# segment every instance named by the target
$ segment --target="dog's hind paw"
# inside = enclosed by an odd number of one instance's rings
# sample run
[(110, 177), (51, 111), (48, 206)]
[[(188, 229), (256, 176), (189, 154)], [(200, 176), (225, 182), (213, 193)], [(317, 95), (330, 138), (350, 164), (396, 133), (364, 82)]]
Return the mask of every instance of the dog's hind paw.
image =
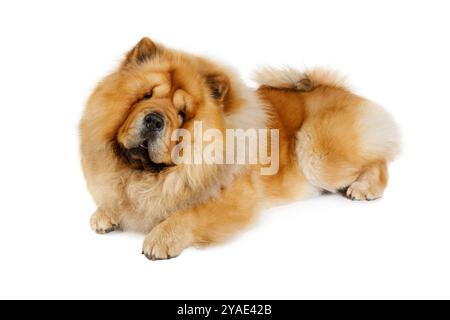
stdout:
[(369, 201), (378, 199), (378, 198), (382, 197), (383, 193), (382, 194), (382, 189), (378, 189), (370, 188), (370, 187), (367, 183), (356, 181), (351, 184), (346, 191), (346, 195), (348, 199), (355, 200), (365, 200)]

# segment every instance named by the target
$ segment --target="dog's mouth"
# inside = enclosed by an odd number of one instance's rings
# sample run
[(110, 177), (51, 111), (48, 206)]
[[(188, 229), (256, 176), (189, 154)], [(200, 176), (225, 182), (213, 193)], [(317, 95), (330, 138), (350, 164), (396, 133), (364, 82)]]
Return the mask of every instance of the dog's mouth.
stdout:
[(124, 147), (118, 143), (118, 150), (120, 154), (124, 157), (130, 166), (134, 169), (141, 170), (145, 170), (156, 173), (160, 172), (170, 166), (164, 163), (157, 163), (151, 160), (148, 146), (150, 141), (146, 140), (135, 147), (129, 148)]

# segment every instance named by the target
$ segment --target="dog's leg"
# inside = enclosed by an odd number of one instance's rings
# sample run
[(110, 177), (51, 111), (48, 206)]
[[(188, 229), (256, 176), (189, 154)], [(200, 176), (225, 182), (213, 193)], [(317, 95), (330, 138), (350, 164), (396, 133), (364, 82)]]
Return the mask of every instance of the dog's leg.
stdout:
[(118, 229), (119, 225), (117, 221), (103, 209), (102, 208), (98, 208), (95, 213), (91, 216), (90, 223), (92, 229), (96, 232), (100, 234), (104, 234), (109, 233)]
[(222, 206), (218, 203), (210, 202), (194, 209), (178, 212), (174, 214), (158, 225), (146, 236), (143, 246), (143, 253), (149, 260), (159, 260), (168, 259), (176, 257), (186, 248), (194, 245), (199, 246), (205, 245), (222, 241), (228, 236), (234, 232), (244, 227), (250, 223), (253, 216), (252, 212), (246, 212), (246, 214), (236, 214), (237, 208), (232, 208), (226, 205)]
[(241, 229), (250, 224), (256, 213), (255, 204), (257, 200), (256, 191), (244, 185), (237, 183), (238, 187), (234, 186), (228, 190), (224, 190), (221, 196), (198, 206), (182, 211), (177, 212), (158, 225), (146, 236), (143, 246), (143, 254), (148, 258), (152, 260), (169, 259), (177, 256), (186, 248), (192, 246), (200, 246), (223, 241), (229, 236)]
[[(398, 152), (399, 146), (397, 128), (388, 115), (379, 106), (367, 101), (356, 99), (346, 94), (347, 99), (336, 99), (327, 105), (329, 101), (322, 97), (317, 98), (317, 105), (312, 105), (309, 116), (297, 134), (296, 152), (300, 167), (311, 184), (324, 190), (332, 192), (344, 191), (347, 197), (354, 200), (371, 200), (381, 197), (387, 184), (388, 176), (387, 163), (394, 158)], [(352, 98), (356, 100), (352, 104)]]

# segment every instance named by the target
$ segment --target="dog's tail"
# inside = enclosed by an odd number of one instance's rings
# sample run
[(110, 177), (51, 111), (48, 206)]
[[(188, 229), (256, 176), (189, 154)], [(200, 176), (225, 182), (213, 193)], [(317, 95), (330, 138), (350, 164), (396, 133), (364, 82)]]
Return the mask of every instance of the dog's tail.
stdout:
[(281, 68), (263, 67), (256, 70), (253, 75), (253, 80), (261, 86), (282, 89), (302, 91), (310, 91), (321, 86), (325, 86), (339, 88), (349, 88), (346, 82), (346, 78), (334, 70), (322, 68), (315, 68), (302, 72), (290, 67)]

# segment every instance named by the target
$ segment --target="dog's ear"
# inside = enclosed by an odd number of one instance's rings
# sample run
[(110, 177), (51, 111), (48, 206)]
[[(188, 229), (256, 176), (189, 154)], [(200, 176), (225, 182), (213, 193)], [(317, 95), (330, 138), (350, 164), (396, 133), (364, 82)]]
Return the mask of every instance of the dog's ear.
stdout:
[(159, 49), (155, 43), (147, 37), (143, 37), (132, 50), (127, 53), (124, 65), (130, 63), (135, 63), (139, 64), (144, 62), (152, 58), (157, 53)]
[(227, 76), (223, 74), (211, 74), (206, 76), (206, 81), (211, 93), (211, 96), (215, 99), (221, 102), (223, 102), (225, 99), (229, 90), (230, 84), (230, 82)]

